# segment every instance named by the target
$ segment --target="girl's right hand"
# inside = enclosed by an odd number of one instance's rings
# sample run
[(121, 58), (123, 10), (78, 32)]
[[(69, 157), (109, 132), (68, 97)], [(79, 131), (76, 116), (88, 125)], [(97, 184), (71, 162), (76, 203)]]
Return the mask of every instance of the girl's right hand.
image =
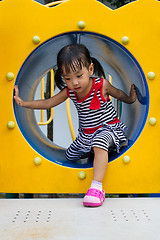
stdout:
[(136, 92), (134, 84), (131, 85), (130, 94), (129, 96), (131, 100), (131, 103), (134, 103), (136, 100), (136, 96), (137, 98), (136, 93)]
[(18, 85), (16, 85), (14, 86), (15, 94), (14, 99), (19, 106), (23, 106), (23, 101), (19, 96), (19, 92)]

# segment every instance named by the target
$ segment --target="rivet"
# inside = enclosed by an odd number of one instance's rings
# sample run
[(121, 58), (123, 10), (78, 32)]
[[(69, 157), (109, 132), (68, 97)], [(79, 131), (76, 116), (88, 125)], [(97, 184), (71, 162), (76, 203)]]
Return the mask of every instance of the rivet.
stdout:
[(153, 80), (155, 77), (155, 73), (153, 72), (149, 72), (147, 76), (149, 78), (147, 79)]
[(34, 36), (32, 39), (32, 40), (34, 44), (39, 44), (40, 41), (40, 37), (38, 36)]
[(84, 29), (85, 27), (85, 22), (84, 21), (80, 21), (78, 22), (78, 26), (80, 29)]
[(78, 175), (78, 176), (80, 180), (84, 180), (86, 177), (86, 173), (84, 171), (80, 171)]
[(42, 161), (40, 157), (35, 157), (34, 160), (34, 164), (38, 166), (39, 165), (43, 162)]
[(127, 45), (129, 42), (129, 38), (127, 36), (123, 36), (125, 37), (122, 37), (121, 42), (125, 45)]
[(14, 129), (15, 127), (15, 123), (13, 121), (9, 121), (7, 124), (7, 127), (10, 129)]
[(130, 162), (130, 157), (126, 155), (123, 157), (123, 162), (126, 164)]
[(6, 78), (10, 81), (12, 81), (14, 78), (14, 74), (12, 72), (8, 72), (6, 76)]
[(152, 117), (151, 117), (149, 120), (150, 125), (154, 126), (154, 124), (155, 126), (157, 121), (156, 118)]

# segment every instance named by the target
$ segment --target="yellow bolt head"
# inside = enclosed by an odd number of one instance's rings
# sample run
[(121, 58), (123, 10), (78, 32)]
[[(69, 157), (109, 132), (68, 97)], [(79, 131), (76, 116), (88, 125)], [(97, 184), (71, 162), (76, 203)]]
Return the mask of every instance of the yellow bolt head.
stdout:
[(8, 72), (6, 76), (9, 81), (12, 81), (14, 78), (14, 74), (12, 72)]
[(157, 123), (156, 118), (152, 117), (149, 119), (150, 126), (151, 124), (152, 126), (156, 125), (156, 121)]
[(15, 125), (16, 124), (12, 121), (10, 121), (7, 123), (7, 127), (10, 129), (14, 129)]
[(38, 166), (39, 165), (40, 165), (42, 161), (40, 157), (36, 157), (35, 159), (34, 157), (34, 164)]
[(86, 177), (86, 173), (84, 171), (80, 171), (78, 175), (78, 176), (80, 180), (84, 180)]
[(125, 37), (122, 37), (121, 42), (125, 45), (127, 45), (129, 42), (129, 38), (127, 36), (123, 36)]
[(147, 76), (149, 78), (147, 79), (153, 80), (155, 77), (155, 73), (153, 72), (149, 72)]
[(39, 44), (40, 42), (40, 37), (38, 36), (34, 36), (32, 39), (33, 43), (35, 44)]
[(80, 29), (84, 29), (85, 27), (85, 22), (84, 21), (80, 21), (78, 22), (78, 26)]
[(126, 155), (123, 157), (123, 162), (126, 164), (130, 162), (130, 157)]

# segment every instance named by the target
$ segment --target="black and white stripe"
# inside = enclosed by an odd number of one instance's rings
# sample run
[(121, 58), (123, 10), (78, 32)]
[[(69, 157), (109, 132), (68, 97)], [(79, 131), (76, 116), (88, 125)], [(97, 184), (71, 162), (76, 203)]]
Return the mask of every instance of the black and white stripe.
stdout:
[[(79, 134), (75, 141), (72, 143), (66, 152), (66, 157), (68, 160), (75, 161), (79, 159), (83, 154), (91, 151), (92, 147), (98, 147), (108, 151), (112, 144), (112, 148), (119, 152), (120, 145), (126, 141), (126, 137), (124, 133), (124, 130), (126, 127), (122, 122), (113, 124), (106, 124), (112, 121), (117, 117), (117, 114), (112, 103), (110, 99), (105, 100), (102, 95), (102, 88), (100, 88), (97, 93), (101, 105), (100, 109), (92, 110), (89, 108), (91, 101), (94, 98), (95, 88), (91, 93), (85, 100), (77, 101), (76, 95), (73, 91), (69, 90), (69, 96), (74, 103), (77, 109), (79, 118), (80, 125)], [(97, 130), (92, 134), (85, 134), (82, 129), (94, 128), (99, 126), (103, 126)], [(102, 80), (99, 78), (95, 78), (95, 84), (100, 82)]]
[[(117, 114), (114, 108), (110, 99), (104, 102), (101, 97), (101, 93), (102, 89), (99, 89), (97, 93), (97, 95), (99, 99), (101, 104), (101, 108), (97, 110), (93, 110), (89, 109), (90, 104), (95, 92), (95, 89), (94, 89), (88, 98), (83, 101), (78, 102), (75, 94), (73, 91), (69, 90), (69, 94), (77, 109), (80, 125), (83, 128), (91, 128), (96, 127), (102, 125), (102, 123), (106, 122), (106, 123), (114, 120), (117, 116)], [(96, 78), (95, 81), (96, 83), (100, 82), (100, 78)]]

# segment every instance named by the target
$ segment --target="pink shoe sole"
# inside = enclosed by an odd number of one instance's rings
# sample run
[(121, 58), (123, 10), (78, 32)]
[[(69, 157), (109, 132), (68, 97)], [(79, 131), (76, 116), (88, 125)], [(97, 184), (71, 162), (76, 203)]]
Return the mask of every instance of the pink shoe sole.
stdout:
[(95, 203), (83, 202), (83, 205), (87, 207), (98, 207), (102, 205), (103, 203), (104, 202), (100, 203)]
[(105, 192), (94, 188), (90, 188), (85, 196), (83, 201), (83, 205), (89, 207), (97, 207), (102, 205), (105, 199)]

